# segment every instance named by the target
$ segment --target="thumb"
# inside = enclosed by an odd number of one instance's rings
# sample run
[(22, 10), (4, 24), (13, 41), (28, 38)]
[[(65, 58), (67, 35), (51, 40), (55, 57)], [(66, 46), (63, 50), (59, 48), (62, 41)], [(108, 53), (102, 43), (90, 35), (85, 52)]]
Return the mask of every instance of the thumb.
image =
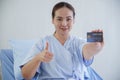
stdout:
[(47, 41), (46, 44), (45, 50), (48, 50), (49, 45)]

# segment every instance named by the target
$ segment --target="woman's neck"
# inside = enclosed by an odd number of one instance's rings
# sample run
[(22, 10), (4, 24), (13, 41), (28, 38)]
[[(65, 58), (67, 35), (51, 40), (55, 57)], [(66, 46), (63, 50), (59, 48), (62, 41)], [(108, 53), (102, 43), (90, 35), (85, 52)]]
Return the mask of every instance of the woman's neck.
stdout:
[(54, 35), (57, 40), (63, 45), (64, 45), (65, 41), (68, 39), (69, 35), (60, 35), (55, 32)]

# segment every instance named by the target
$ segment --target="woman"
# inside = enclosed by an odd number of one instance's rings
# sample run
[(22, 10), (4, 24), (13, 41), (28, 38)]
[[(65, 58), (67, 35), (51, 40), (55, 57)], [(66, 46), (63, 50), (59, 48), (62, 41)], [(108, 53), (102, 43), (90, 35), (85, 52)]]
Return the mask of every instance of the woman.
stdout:
[[(94, 55), (98, 53), (102, 48), (103, 46), (103, 42), (99, 42), (87, 43), (82, 39), (70, 35), (70, 32), (74, 23), (75, 16), (75, 12), (73, 6), (66, 2), (59, 2), (53, 7), (52, 14), (52, 23), (53, 23), (55, 27), (55, 31), (53, 35), (47, 36), (39, 41), (39, 42), (35, 44), (35, 45), (32, 49), (27, 57), (21, 67), (23, 77), (27, 80), (30, 80), (37, 77), (38, 80), (71, 80), (69, 79), (78, 80), (83, 80), (88, 77), (90, 76), (86, 74), (88, 73), (87, 67), (92, 63)], [(93, 32), (102, 32), (102, 30), (93, 30)]]

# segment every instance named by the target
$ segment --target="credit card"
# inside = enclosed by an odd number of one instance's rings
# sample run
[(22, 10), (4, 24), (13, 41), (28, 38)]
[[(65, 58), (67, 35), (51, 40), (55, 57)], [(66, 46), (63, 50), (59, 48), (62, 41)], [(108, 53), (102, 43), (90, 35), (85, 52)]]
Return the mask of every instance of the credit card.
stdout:
[(103, 32), (87, 32), (87, 42), (103, 42)]

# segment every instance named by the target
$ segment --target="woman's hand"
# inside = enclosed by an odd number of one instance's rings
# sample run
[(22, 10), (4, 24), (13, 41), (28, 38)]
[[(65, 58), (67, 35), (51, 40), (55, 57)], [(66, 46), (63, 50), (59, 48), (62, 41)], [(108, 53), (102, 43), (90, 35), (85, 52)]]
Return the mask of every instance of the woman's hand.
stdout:
[(47, 41), (46, 44), (46, 46), (44, 50), (40, 53), (37, 55), (38, 60), (41, 62), (50, 62), (52, 60), (53, 56), (53, 55), (50, 51), (49, 53), (48, 47), (49, 49), (49, 45)]
[[(99, 52), (99, 50), (100, 52), (104, 45), (104, 39), (103, 42), (92, 42), (88, 43), (89, 47), (87, 48), (89, 48), (89, 52), (94, 54)], [(97, 30), (92, 30), (92, 32), (103, 32), (103, 31), (99, 29)]]
[[(84, 58), (89, 60), (90, 59), (96, 54), (100, 52), (102, 49), (104, 45), (104, 41), (102, 42), (90, 42), (86, 44), (83, 48), (83, 54)], [(91, 32), (102, 32), (104, 31), (97, 29), (99, 30), (94, 30)]]

